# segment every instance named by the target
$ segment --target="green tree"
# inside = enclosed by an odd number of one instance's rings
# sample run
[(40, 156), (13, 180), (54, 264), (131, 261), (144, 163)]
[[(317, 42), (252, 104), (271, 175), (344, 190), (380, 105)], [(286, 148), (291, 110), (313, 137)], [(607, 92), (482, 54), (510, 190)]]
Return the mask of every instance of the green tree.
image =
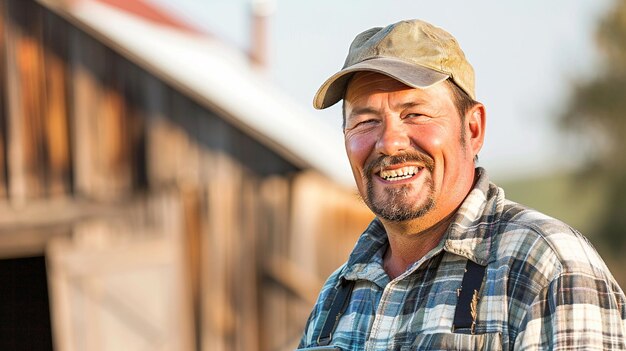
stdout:
[(600, 245), (610, 249), (615, 253), (620, 252), (626, 245), (626, 0), (617, 0), (610, 12), (602, 18), (597, 28), (596, 39), (601, 55), (597, 73), (592, 77), (574, 84), (570, 100), (561, 119), (563, 126), (579, 135), (590, 147), (588, 151), (589, 163), (581, 175), (584, 182), (597, 181), (605, 182), (609, 188), (605, 212), (600, 220), (596, 238), (602, 241)]

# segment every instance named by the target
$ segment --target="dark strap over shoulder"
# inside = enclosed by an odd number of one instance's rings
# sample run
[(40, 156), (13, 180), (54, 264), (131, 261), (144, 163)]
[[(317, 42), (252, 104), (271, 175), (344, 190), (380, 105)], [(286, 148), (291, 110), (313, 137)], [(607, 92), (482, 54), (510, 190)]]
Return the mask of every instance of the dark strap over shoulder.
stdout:
[(478, 264), (468, 259), (461, 287), (457, 292), (458, 298), (452, 329), (456, 333), (474, 334), (477, 314), (477, 308), (480, 290), (484, 276), (486, 267)]
[(332, 339), (332, 335), (337, 325), (340, 318), (345, 311), (348, 305), (354, 285), (355, 281), (342, 279), (339, 287), (338, 287), (330, 309), (322, 329), (318, 338), (318, 346), (324, 346), (329, 345)]

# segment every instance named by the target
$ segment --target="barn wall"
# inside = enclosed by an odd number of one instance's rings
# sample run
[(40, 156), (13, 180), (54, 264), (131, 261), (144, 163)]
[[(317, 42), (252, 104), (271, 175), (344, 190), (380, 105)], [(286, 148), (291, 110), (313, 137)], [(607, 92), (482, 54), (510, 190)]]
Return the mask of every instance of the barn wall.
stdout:
[(45, 253), (48, 259), (55, 344), (60, 350), (96, 349), (101, 350), (132, 349), (177, 350), (286, 350), (294, 347), (323, 278), (342, 261), (371, 214), (360, 205), (355, 195), (313, 172), (304, 172), (231, 124), (223, 116), (181, 92), (63, 18), (31, 0), (1, 0), (0, 5), (0, 231), (0, 257), (17, 257)]

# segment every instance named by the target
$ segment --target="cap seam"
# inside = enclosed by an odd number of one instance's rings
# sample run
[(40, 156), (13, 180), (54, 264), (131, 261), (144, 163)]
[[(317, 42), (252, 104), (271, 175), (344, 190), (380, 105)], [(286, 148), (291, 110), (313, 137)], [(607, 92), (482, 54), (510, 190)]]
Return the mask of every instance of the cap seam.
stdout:
[[(445, 53), (444, 47), (443, 46), (439, 38), (435, 36), (434, 35), (433, 39), (437, 44), (441, 53)], [(444, 56), (442, 55), (439, 61), (440, 69), (440, 71), (443, 71), (443, 64)], [(430, 31), (430, 27), (429, 30), (429, 35), (431, 34)], [(451, 78), (452, 76), (452, 74), (448, 74), (450, 75)]]

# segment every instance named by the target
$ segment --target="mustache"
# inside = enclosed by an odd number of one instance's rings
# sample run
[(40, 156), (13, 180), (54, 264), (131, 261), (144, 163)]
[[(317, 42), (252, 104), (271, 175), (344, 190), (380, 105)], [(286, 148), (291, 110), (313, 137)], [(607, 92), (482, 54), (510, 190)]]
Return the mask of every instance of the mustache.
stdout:
[(381, 156), (371, 161), (364, 167), (364, 171), (365, 175), (370, 176), (375, 172), (394, 165), (410, 162), (415, 162), (423, 164), (425, 168), (432, 172), (434, 168), (434, 160), (430, 156), (417, 152), (412, 153), (408, 153), (400, 155), (388, 156)]

